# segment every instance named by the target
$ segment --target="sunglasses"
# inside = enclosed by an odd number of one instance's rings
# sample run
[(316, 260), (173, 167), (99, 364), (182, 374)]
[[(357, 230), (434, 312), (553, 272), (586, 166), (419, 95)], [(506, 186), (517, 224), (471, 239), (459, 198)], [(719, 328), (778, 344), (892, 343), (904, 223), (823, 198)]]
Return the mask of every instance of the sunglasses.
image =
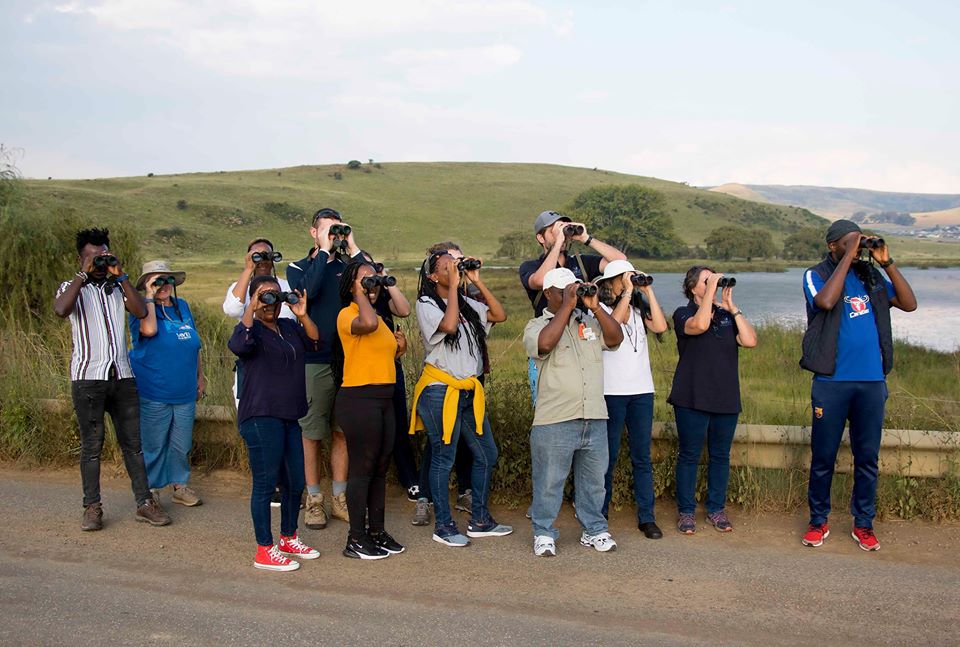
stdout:
[(176, 279), (173, 275), (169, 275), (165, 277), (158, 277), (152, 281), (152, 285), (156, 287), (161, 287), (165, 285), (176, 285)]

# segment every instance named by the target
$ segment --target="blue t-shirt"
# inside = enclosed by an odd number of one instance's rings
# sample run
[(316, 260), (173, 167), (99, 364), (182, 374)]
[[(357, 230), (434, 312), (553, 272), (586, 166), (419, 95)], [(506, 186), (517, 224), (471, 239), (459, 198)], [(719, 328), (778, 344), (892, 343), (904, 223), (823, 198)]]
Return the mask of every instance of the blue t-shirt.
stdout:
[[(842, 300), (836, 307), (843, 307), (838, 339), (835, 370), (832, 376), (817, 374), (813, 379), (823, 381), (884, 381), (881, 350), (875, 318), (868, 291), (861, 281), (851, 269), (845, 277)], [(803, 278), (803, 289), (808, 304), (814, 312), (819, 311), (813, 300), (825, 283), (816, 272), (807, 269)], [(891, 299), (896, 295), (892, 284), (885, 279), (888, 295)]]
[(140, 319), (130, 316), (130, 328), (133, 345), (129, 355), (140, 395), (144, 399), (171, 404), (185, 404), (195, 400), (197, 393), (197, 373), (201, 342), (188, 304), (183, 299), (177, 299), (180, 318), (173, 306), (166, 307), (156, 303), (157, 334), (151, 337), (140, 336)]

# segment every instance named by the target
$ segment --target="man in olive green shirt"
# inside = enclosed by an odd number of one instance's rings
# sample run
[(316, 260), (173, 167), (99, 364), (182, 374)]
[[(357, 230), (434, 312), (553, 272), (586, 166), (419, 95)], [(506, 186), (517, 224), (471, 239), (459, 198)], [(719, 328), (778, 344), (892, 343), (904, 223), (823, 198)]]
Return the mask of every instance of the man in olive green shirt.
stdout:
[(555, 556), (559, 530), (553, 525), (562, 504), (563, 488), (572, 463), (576, 482), (575, 501), (578, 519), (583, 527), (580, 543), (604, 553), (617, 548), (601, 510), (605, 493), (604, 478), (608, 462), (608, 446), (606, 427), (607, 412), (603, 392), (602, 349), (618, 347), (623, 337), (621, 326), (600, 307), (597, 293), (580, 295), (587, 312), (577, 309), (578, 289), (582, 285), (568, 268), (557, 268), (547, 273), (544, 279), (544, 295), (548, 304), (542, 315), (529, 321), (525, 329), (524, 344), (527, 354), (536, 364), (539, 376), (534, 421), (531, 433), (533, 500), (530, 510), (534, 536), (534, 553), (538, 556)]

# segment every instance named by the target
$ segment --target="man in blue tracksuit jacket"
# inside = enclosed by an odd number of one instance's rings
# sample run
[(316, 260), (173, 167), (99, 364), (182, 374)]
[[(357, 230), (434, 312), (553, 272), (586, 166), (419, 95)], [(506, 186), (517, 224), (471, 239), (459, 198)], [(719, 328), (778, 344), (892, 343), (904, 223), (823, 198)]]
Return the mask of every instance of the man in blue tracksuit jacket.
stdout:
[[(835, 464), (845, 424), (849, 420), (850, 440), (854, 461), (854, 483), (851, 506), (854, 523), (852, 536), (861, 548), (870, 552), (880, 547), (873, 530), (879, 455), (887, 393), (885, 377), (893, 367), (893, 345), (889, 308), (895, 307), (908, 312), (916, 310), (917, 303), (912, 289), (897, 267), (882, 239), (864, 236), (856, 222), (839, 219), (829, 227), (826, 237), (829, 252), (821, 263), (808, 269), (803, 276), (803, 290), (806, 298), (808, 325), (803, 341), (802, 367), (814, 373), (811, 395), (812, 405), (812, 455), (808, 494), (810, 521), (801, 543), (808, 546), (820, 546), (829, 534), (830, 492)], [(859, 259), (865, 251), (888, 274), (886, 279), (869, 261)]]

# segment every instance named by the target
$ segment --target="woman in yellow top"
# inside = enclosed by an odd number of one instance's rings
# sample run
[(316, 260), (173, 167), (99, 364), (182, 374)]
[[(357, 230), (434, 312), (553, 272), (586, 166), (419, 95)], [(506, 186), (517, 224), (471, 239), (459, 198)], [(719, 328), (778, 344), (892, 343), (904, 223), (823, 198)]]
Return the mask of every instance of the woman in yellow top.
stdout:
[(396, 336), (376, 313), (373, 305), (380, 293), (384, 278), (378, 275), (374, 267), (364, 260), (350, 262), (341, 276), (339, 293), (343, 308), (337, 316), (337, 330), (343, 350), (343, 378), (335, 403), (334, 414), (345, 436), (349, 458), (346, 496), (350, 522), (348, 538), (343, 554), (354, 559), (380, 559), (405, 551), (403, 547), (384, 530), (385, 496), (385, 479), (394, 444), (397, 422), (395, 418), (393, 399), (396, 378), (395, 359), (405, 352), (406, 344), (402, 336)]

